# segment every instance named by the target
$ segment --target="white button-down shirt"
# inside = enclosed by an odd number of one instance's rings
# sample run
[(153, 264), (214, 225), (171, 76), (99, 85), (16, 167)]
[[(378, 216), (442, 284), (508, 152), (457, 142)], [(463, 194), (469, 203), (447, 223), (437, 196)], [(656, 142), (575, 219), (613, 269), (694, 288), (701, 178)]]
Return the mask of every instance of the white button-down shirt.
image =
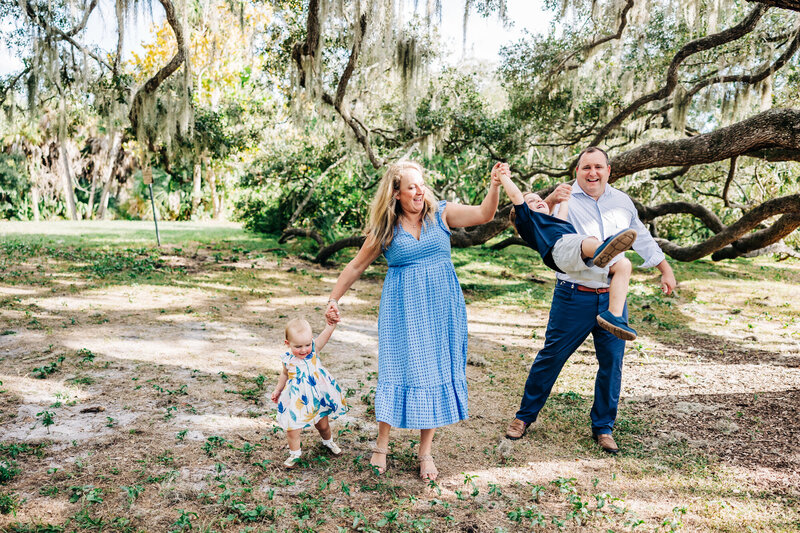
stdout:
[[(595, 237), (602, 241), (624, 229), (631, 228), (636, 229), (638, 236), (632, 247), (644, 260), (641, 268), (655, 267), (665, 259), (665, 255), (638, 217), (637, 210), (628, 195), (607, 184), (604, 192), (597, 201), (582, 190), (577, 182), (573, 182), (567, 219), (574, 225), (578, 233)], [(593, 288), (608, 287), (607, 283), (592, 282), (576, 280), (565, 274), (557, 273), (557, 279)]]

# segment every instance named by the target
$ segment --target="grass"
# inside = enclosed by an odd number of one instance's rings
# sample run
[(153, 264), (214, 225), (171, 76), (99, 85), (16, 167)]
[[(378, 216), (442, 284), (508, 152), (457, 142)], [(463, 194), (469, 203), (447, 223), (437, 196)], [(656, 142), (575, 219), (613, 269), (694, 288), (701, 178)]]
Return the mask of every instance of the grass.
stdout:
[[(531, 360), (542, 344), (554, 276), (531, 250), (515, 246), (498, 252), (480, 246), (452, 252), (469, 310), (471, 351), (485, 358), (484, 366), (469, 366), (470, 420), (437, 431), (434, 454), (442, 476), (431, 487), (416, 480), (418, 432), (394, 430), (387, 474), (376, 478), (369, 467), (377, 368), (373, 332), (386, 262), (376, 261), (342, 301), (345, 320), (322, 356), (347, 393), (352, 415), (331, 425), (345, 454), (333, 458), (318, 442), (314, 430), (304, 432), (301, 468), (284, 471), (286, 439), (272, 421), (271, 391), (280, 369), (276, 363), (286, 317), (304, 313), (318, 332), (327, 292), (353, 249), (338, 254), (336, 268), (322, 268), (296, 257), (308, 244), (278, 245), (275, 237), (248, 234), (232, 224), (160, 223), (163, 247), (155, 247), (151, 223), (2, 223), (0, 266), (6, 274), (0, 284), (0, 341), (7, 350), (0, 354), (0, 511), (2, 531), (514, 531), (518, 530), (711, 531), (795, 531), (800, 521), (797, 492), (785, 482), (793, 473), (773, 456), (725, 455), (727, 438), (714, 424), (747, 421), (754, 440), (766, 438), (754, 432), (776, 427), (769, 447), (793, 449), (792, 418), (768, 407), (781, 404), (791, 411), (800, 378), (781, 354), (799, 342), (797, 300), (780, 291), (800, 285), (800, 268), (795, 262), (775, 263), (766, 258), (715, 263), (706, 260), (674, 265), (682, 289), (674, 296), (659, 295), (653, 270), (634, 273), (628, 307), (641, 339), (629, 346), (615, 436), (623, 452), (610, 458), (590, 440), (589, 420), (596, 363), (590, 342), (571, 357), (529, 436), (513, 444), (499, 437), (518, 403)], [(716, 405), (719, 411), (680, 418), (674, 403)], [(754, 356), (763, 379), (753, 376)], [(767, 470), (780, 479), (759, 478)], [(746, 337), (759, 336), (756, 349)]]

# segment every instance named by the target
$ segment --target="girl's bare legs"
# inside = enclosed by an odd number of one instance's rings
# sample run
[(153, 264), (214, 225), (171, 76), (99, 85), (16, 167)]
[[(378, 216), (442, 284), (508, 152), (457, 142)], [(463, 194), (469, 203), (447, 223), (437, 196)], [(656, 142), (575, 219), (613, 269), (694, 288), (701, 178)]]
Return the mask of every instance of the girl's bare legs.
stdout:
[(318, 421), (315, 425), (315, 427), (318, 431), (320, 435), (323, 440), (330, 440), (332, 435), (327, 415)]
[(290, 450), (295, 451), (300, 450), (301, 444), (301, 429), (296, 429), (294, 430), (289, 430), (286, 432)]
[(388, 423), (378, 421), (378, 435), (375, 449), (370, 460), (370, 464), (376, 467), (379, 471), (379, 473), (383, 473), (386, 468), (386, 455), (388, 451), (389, 438), (391, 427)]
[(432, 446), (432, 442), (435, 432), (435, 428), (433, 429), (426, 429), (420, 430), (419, 458), (420, 460), (420, 476), (424, 481), (435, 480), (437, 476), (438, 472), (431, 455)]
[(609, 267), (609, 272), (612, 276), (609, 285), (609, 303), (608, 310), (614, 315), (618, 317), (622, 316), (628, 290), (629, 282), (632, 271), (632, 264), (626, 257), (622, 257)]

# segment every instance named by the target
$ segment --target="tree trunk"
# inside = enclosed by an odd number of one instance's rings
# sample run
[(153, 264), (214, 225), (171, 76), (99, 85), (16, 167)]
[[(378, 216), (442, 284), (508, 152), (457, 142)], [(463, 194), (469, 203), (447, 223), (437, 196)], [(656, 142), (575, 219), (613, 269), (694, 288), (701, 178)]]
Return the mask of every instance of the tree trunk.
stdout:
[(112, 140), (111, 150), (105, 163), (103, 175), (101, 179), (103, 183), (103, 188), (98, 208), (98, 213), (97, 218), (102, 219), (106, 218), (108, 201), (111, 187), (114, 181), (114, 177), (118, 163), (118, 158), (122, 143), (123, 132), (114, 132)]
[(31, 190), (32, 208), (34, 220), (38, 222), (41, 218), (39, 207), (40, 197), (40, 193), (38, 185), (39, 181), (39, 174), (38, 170), (39, 166), (34, 160), (38, 157), (41, 161), (41, 156), (37, 147), (31, 147), (31, 152), (28, 157), (28, 169), (31, 186)]
[(60, 158), (63, 166), (62, 183), (64, 191), (66, 205), (69, 218), (73, 220), (77, 220), (77, 213), (75, 196), (71, 171), (69, 164), (68, 157), (64, 142), (60, 138), (59, 140)]
[(31, 188), (31, 194), (32, 206), (34, 221), (39, 222), (41, 218), (39, 207), (40, 195), (38, 186), (34, 184)]
[(221, 202), (217, 191), (216, 182), (216, 175), (213, 166), (209, 165), (207, 169), (212, 200), (212, 216), (214, 220), (218, 220), (220, 215), (221, 207)]
[(191, 217), (194, 218), (199, 215), (198, 211), (201, 200), (201, 189), (202, 167), (202, 163), (199, 157), (195, 162), (194, 166), (193, 177), (192, 202)]
[(94, 219), (94, 197), (96, 192), (97, 176), (98, 172), (96, 171), (92, 172), (90, 188), (89, 189), (89, 195), (87, 205), (86, 219)]

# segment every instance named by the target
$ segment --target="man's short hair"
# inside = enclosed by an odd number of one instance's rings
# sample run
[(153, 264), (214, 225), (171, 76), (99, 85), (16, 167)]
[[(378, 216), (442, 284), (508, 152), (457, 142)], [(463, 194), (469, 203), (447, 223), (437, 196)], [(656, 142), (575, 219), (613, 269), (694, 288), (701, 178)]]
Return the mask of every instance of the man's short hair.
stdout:
[(605, 157), (607, 165), (610, 165), (608, 154), (602, 149), (596, 146), (590, 146), (581, 151), (578, 157), (578, 165), (581, 159), (584, 154), (589, 153), (598, 152), (602, 153)]

